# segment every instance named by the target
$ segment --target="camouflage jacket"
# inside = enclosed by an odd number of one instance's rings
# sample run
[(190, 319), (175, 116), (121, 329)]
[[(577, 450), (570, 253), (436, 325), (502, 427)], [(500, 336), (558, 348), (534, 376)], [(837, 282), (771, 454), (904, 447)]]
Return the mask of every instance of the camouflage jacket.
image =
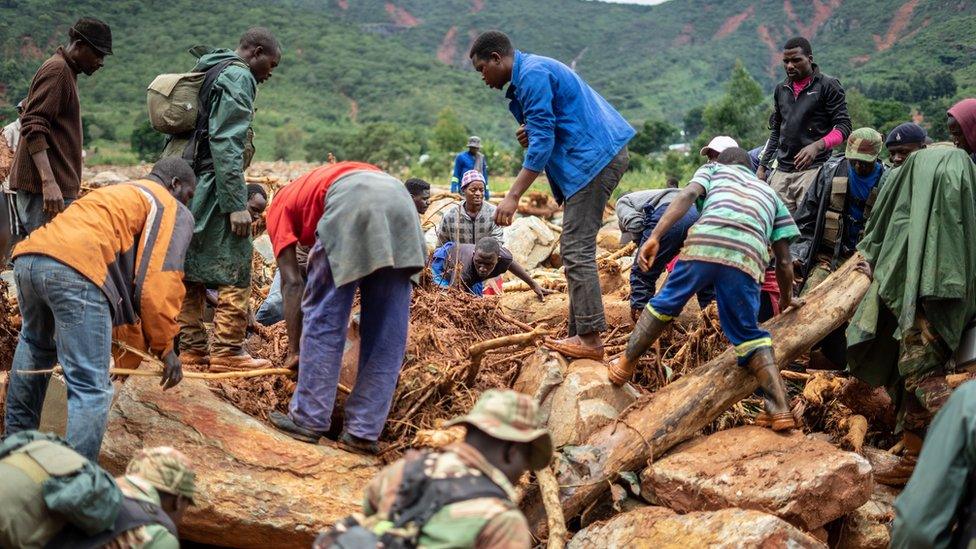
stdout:
[[(441, 548), (493, 548), (510, 549), (530, 547), (531, 536), (526, 519), (514, 504), (515, 489), (502, 472), (495, 468), (474, 448), (463, 443), (449, 445), (437, 455), (433, 467), (425, 472), (432, 478), (449, 478), (454, 476), (479, 475), (483, 474), (492, 480), (508, 494), (508, 501), (497, 498), (480, 498), (449, 504), (438, 511), (421, 529), (419, 547), (430, 549)], [(395, 502), (407, 460), (401, 459), (379, 473), (367, 486), (363, 512), (368, 516), (387, 515)]]
[[(179, 540), (160, 524), (148, 524), (125, 532), (111, 542), (105, 545), (103, 549), (179, 549)], [(160, 506), (160, 496), (154, 487), (139, 477), (128, 475), (116, 479), (117, 484), (126, 497), (145, 501)]]

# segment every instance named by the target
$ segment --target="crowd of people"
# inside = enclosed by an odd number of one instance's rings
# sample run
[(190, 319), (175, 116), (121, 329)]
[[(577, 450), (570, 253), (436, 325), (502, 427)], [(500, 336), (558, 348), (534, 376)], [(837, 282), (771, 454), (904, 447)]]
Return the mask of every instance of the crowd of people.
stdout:
[[(254, 225), (264, 213), (278, 269), (269, 296), (254, 317), (263, 324), (285, 321), (288, 338), (287, 368), (297, 369), (297, 385), (287, 413), (270, 412), (269, 423), (292, 438), (313, 444), (330, 435), (346, 336), (357, 292), (361, 341), (357, 374), (335, 443), (352, 452), (376, 454), (405, 356), (412, 289), (427, 266), (435, 284), (481, 295), (499, 294), (506, 271), (527, 283), (541, 300), (547, 293), (504, 247), (504, 228), (512, 223), (521, 197), (543, 172), (563, 212), (560, 248), (569, 294), (568, 335), (543, 344), (568, 358), (605, 359), (602, 333), (607, 329), (596, 263), (596, 238), (608, 203), (628, 167), (631, 125), (572, 69), (555, 59), (520, 51), (502, 31), (484, 32), (472, 44), (468, 58), (487, 86), (503, 91), (518, 126), (514, 138), (525, 150), (523, 166), (498, 205), (489, 204), (488, 165), (476, 135), (456, 158), (450, 187), (462, 200), (445, 211), (436, 231), (436, 249), (429, 255), (419, 219), (430, 203), (430, 184), (417, 178), (403, 182), (373, 165), (352, 160), (326, 164), (289, 183), (272, 196), (243, 177), (253, 154), (251, 125), (258, 86), (269, 79), (281, 59), (281, 46), (269, 30), (257, 27), (244, 32), (236, 49), (194, 48), (194, 72), (204, 75), (196, 124), (184, 142), (172, 137), (149, 174), (137, 181), (100, 188), (81, 196), (82, 136), (77, 76), (96, 72), (112, 52), (111, 29), (102, 21), (84, 17), (69, 29), (69, 41), (38, 69), (16, 122), (3, 131), (16, 156), (0, 209), (0, 246), (5, 256), (12, 240), (14, 279), (23, 321), (8, 388), (0, 462), (20, 484), (0, 484), (0, 532), (12, 532), (13, 546), (42, 546), (56, 536), (89, 535), (63, 525), (9, 527), (11, 509), (39, 505), (37, 470), (53, 478), (84, 468), (98, 479), (97, 462), (113, 393), (108, 365), (136, 365), (145, 350), (161, 362), (163, 391), (180, 383), (184, 364), (216, 371), (263, 368), (269, 363), (246, 353)], [(945, 122), (955, 144), (932, 144), (922, 127), (909, 120), (883, 135), (873, 128), (852, 128), (842, 84), (819, 70), (809, 40), (793, 37), (782, 48), (786, 78), (773, 89), (769, 140), (747, 151), (731, 136), (715, 136), (700, 152), (704, 163), (687, 183), (624, 195), (615, 204), (623, 240), (637, 242), (630, 297), (635, 327), (624, 354), (606, 366), (612, 383), (628, 383), (640, 358), (695, 294), (702, 306), (716, 300), (722, 330), (735, 349), (739, 365), (756, 376), (765, 405), (754, 422), (780, 432), (797, 427), (764, 320), (803, 303), (803, 296), (859, 251), (858, 269), (873, 281), (851, 322), (819, 342), (810, 359), (889, 390), (899, 411), (905, 481), (917, 471), (896, 505), (895, 546), (937, 545), (974, 530), (954, 512), (971, 498), (974, 447), (969, 383), (951, 397), (945, 374), (972, 357), (958, 356), (964, 333), (976, 313), (976, 254), (965, 237), (976, 229), (976, 99), (966, 99), (949, 109)], [(338, 524), (315, 543), (322, 547), (408, 533), (414, 543), (482, 547), (528, 547), (529, 528), (513, 502), (513, 485), (526, 470), (545, 467), (553, 446), (531, 398), (509, 391), (488, 391), (469, 414), (453, 422), (467, 427), (465, 440), (437, 452), (411, 452), (370, 483), (364, 513)], [(126, 497), (149, 502), (136, 519), (101, 520), (106, 542), (124, 534), (146, 546), (171, 535), (194, 491), (192, 469), (175, 449), (156, 449), (133, 459), (109, 507), (126, 509)], [(50, 368), (60, 362), (69, 391), (65, 441), (37, 434)], [(403, 497), (403, 486), (453, 494), (453, 501)], [(208, 302), (213, 310), (212, 334), (203, 325)], [(940, 448), (923, 443), (930, 425)], [(407, 515), (417, 528), (395, 523)]]

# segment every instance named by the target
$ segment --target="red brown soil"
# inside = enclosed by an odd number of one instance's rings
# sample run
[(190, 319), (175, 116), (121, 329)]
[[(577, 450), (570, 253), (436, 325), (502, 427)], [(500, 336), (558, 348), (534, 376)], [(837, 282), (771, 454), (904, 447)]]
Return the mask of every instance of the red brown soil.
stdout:
[(814, 13), (812, 18), (797, 16), (793, 10), (793, 6), (791, 0), (784, 0), (783, 8), (788, 20), (796, 30), (798, 34), (811, 39), (815, 37), (820, 28), (827, 22), (836, 9), (840, 7), (844, 0), (813, 0)]
[(693, 34), (695, 31), (694, 26), (690, 23), (686, 23), (683, 27), (681, 33), (673, 40), (672, 45), (675, 46), (682, 46), (690, 44), (692, 40)]
[(918, 4), (920, 0), (909, 0), (898, 9), (893, 17), (888, 30), (884, 37), (873, 35), (873, 39), (878, 52), (883, 52), (890, 48), (901, 36), (911, 22), (911, 16)]
[(403, 27), (411, 28), (419, 25), (422, 21), (405, 9), (390, 2), (385, 3), (385, 9), (387, 13), (396, 24)]
[(755, 6), (751, 6), (745, 11), (730, 17), (724, 21), (722, 25), (716, 33), (713, 39), (717, 40), (725, 37), (737, 31), (742, 24), (754, 14)]
[(472, 0), (472, 7), (470, 11), (472, 14), (481, 12), (484, 8), (484, 0)]
[(457, 26), (452, 26), (446, 33), (441, 42), (438, 48), (436, 56), (442, 63), (450, 65), (457, 56), (457, 44), (456, 40), (457, 36)]

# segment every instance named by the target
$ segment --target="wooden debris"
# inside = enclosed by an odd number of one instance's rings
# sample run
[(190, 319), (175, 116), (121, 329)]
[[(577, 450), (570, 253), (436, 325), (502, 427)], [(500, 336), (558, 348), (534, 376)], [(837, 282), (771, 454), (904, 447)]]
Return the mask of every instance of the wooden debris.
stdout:
[(547, 549), (561, 549), (565, 547), (568, 534), (565, 524), (565, 520), (562, 507), (559, 498), (559, 485), (551, 466), (547, 466), (535, 473), (548, 521), (548, 532)]
[(868, 423), (866, 417), (859, 415), (854, 415), (844, 419), (841, 423), (841, 427), (847, 429), (847, 434), (841, 439), (841, 447), (857, 453), (861, 453), (868, 428)]

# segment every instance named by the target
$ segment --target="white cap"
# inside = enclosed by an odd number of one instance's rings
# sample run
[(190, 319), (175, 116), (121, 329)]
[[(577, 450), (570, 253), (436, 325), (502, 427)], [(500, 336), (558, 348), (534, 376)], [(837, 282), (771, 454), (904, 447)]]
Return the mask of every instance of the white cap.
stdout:
[(706, 150), (710, 149), (720, 154), (726, 149), (739, 146), (735, 140), (728, 136), (716, 136), (704, 147), (700, 151), (700, 155), (704, 156)]

